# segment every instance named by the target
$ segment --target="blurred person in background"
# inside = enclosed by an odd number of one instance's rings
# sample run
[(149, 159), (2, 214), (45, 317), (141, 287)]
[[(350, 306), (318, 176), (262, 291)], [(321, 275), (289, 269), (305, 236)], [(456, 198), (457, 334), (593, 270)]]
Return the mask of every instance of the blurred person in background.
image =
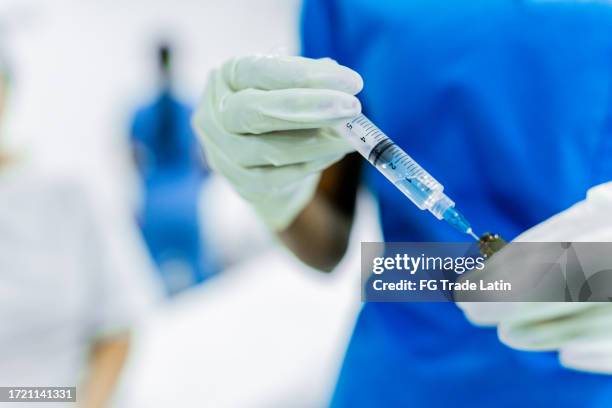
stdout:
[(158, 94), (152, 102), (138, 111), (134, 118), (131, 129), (131, 137), (136, 164), (143, 179), (145, 190), (144, 204), (138, 217), (142, 232), (150, 252), (160, 270), (167, 289), (172, 294), (203, 281), (218, 269), (216, 264), (199, 227), (198, 200), (204, 178), (207, 174), (200, 149), (190, 125), (191, 108), (179, 100), (172, 88), (172, 50), (167, 43), (161, 43), (157, 51), (157, 62), (159, 89)]
[[(25, 154), (14, 154), (0, 150), (0, 386), (15, 387), (50, 386), (77, 387), (77, 402), (84, 407), (102, 407), (107, 405), (128, 354), (131, 326), (149, 309), (159, 292), (152, 278), (152, 268), (135, 224), (128, 214), (117, 214), (100, 207), (83, 182), (71, 174), (63, 174), (43, 164), (44, 160)], [(10, 81), (6, 64), (2, 64), (0, 79), (0, 114), (4, 111)]]
[[(194, 121), (212, 168), (224, 175), (293, 252), (305, 262), (323, 270), (333, 270), (345, 252), (354, 215), (356, 192), (362, 176), (378, 197), (384, 240), (396, 242), (456, 242), (468, 239), (428, 215), (424, 215), (371, 166), (361, 169), (361, 160), (330, 126), (361, 113), (362, 105), (355, 95), (366, 85), (360, 97), (365, 113), (441, 181), (469, 218), (510, 238), (528, 229), (540, 240), (566, 240), (583, 235), (561, 236), (555, 232), (581, 229), (612, 241), (610, 218), (612, 211), (612, 183), (612, 150), (610, 99), (612, 64), (612, 5), (608, 2), (562, 1), (531, 2), (474, 0), (459, 2), (347, 0), (305, 0), (303, 8), (303, 53), (306, 57), (248, 56), (231, 59), (212, 73)], [(498, 332), (473, 326), (453, 303), (366, 303), (357, 321), (332, 402), (333, 407), (444, 407), (448, 406), (475, 407), (501, 406), (610, 407), (612, 392), (612, 368), (612, 310), (609, 304), (536, 304), (522, 313), (536, 318), (517, 332)], [(481, 307), (494, 327), (510, 323), (485, 304)], [(607, 228), (607, 234), (597, 235), (593, 222)], [(581, 203), (553, 218), (577, 201)]]

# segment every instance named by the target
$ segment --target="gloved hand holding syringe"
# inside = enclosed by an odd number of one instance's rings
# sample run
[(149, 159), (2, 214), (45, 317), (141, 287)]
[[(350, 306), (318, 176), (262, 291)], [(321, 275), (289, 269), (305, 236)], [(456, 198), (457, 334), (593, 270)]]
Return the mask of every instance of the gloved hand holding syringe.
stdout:
[(355, 149), (381, 172), (420, 209), (429, 210), (436, 218), (445, 220), (458, 230), (478, 239), (463, 216), (454, 209), (454, 202), (444, 194), (442, 185), (430, 175), (361, 113), (361, 105), (356, 96), (364, 85), (359, 74), (328, 59), (315, 60), (301, 57), (248, 56), (229, 60), (212, 74), (202, 102), (194, 117), (194, 126), (205, 148), (209, 165), (228, 180), (242, 197), (249, 201), (261, 219), (272, 229), (278, 231), (286, 230), (313, 199), (323, 171)]
[(454, 208), (455, 204), (443, 191), (444, 187), (366, 117), (362, 114), (350, 120), (340, 122), (334, 129), (347, 138), (354, 148), (374, 166), (421, 210), (427, 210), (440, 220), (444, 220), (456, 229), (471, 236), (478, 241), (479, 239), (464, 216)]

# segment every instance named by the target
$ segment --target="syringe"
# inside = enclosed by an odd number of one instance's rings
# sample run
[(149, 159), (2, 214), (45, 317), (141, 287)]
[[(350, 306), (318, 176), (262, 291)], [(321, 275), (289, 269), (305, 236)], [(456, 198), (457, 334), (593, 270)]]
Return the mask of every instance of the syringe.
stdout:
[(404, 151), (387, 136), (364, 115), (361, 115), (348, 121), (344, 121), (335, 127), (341, 135), (345, 136), (358, 152), (374, 166), (421, 210), (429, 210), (439, 221), (443, 219), (456, 229), (471, 236), (476, 240), (479, 240), (465, 217), (454, 208), (455, 204), (443, 191), (444, 187), (427, 172)]

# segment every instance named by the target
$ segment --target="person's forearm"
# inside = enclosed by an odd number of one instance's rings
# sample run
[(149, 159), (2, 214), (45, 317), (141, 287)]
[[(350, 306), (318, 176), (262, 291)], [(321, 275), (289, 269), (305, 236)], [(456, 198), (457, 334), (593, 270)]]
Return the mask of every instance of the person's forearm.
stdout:
[(361, 159), (358, 154), (350, 154), (341, 161), (324, 171), (315, 197), (290, 226), (278, 235), (289, 249), (293, 251), (296, 256), (305, 263), (320, 270), (330, 272), (340, 262), (347, 248), (355, 211), (357, 194), (360, 179)]
[(122, 369), (124, 365), (129, 347), (129, 333), (126, 333), (111, 339), (107, 339), (97, 342), (92, 348), (88, 375), (84, 385), (83, 399), (80, 406), (87, 408), (101, 408), (107, 406)]
[(278, 234), (283, 243), (303, 262), (312, 267), (330, 273), (341, 260), (346, 250), (348, 244), (352, 221), (352, 217), (341, 213), (330, 204), (327, 198), (321, 194), (317, 194), (310, 204), (306, 207), (289, 228)]

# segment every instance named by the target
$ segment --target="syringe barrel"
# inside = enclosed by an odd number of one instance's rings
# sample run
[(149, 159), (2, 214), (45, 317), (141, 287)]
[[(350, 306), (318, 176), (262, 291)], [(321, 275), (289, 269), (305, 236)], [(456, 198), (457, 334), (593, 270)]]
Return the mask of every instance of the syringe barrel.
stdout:
[(443, 218), (439, 210), (443, 207), (454, 206), (453, 202), (443, 194), (444, 187), (367, 118), (363, 114), (358, 117), (344, 121), (335, 126), (335, 129), (349, 141), (361, 155), (373, 165), (420, 209), (430, 211), (439, 219)]

